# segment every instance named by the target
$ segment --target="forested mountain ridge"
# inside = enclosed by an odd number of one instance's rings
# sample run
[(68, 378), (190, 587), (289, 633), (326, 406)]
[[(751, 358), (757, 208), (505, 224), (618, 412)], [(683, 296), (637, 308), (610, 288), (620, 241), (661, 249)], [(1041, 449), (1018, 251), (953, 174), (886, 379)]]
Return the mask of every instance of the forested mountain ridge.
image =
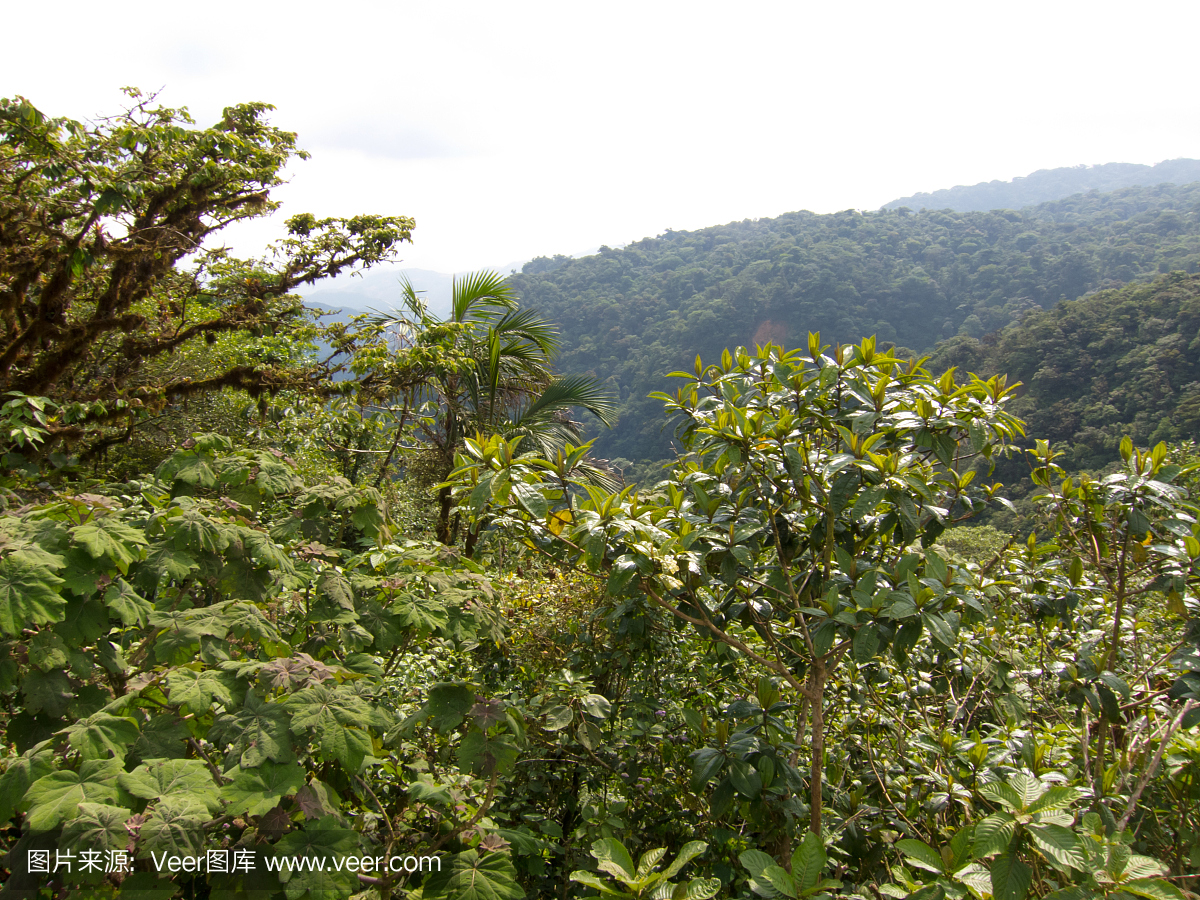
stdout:
[(670, 456), (669, 430), (663, 432), (659, 404), (646, 395), (667, 386), (666, 372), (691, 366), (697, 354), (712, 361), (724, 347), (773, 341), (791, 346), (802, 344), (808, 331), (820, 331), (825, 341), (851, 342), (869, 335), (920, 351), (961, 332), (976, 338), (1006, 326), (1025, 311), (1172, 270), (1195, 271), (1200, 263), (1200, 185), (1129, 188), (1107, 194), (1091, 193), (1019, 211), (971, 212), (885, 210), (818, 215), (804, 211), (688, 232), (671, 232), (582, 259), (536, 259), (511, 281), (525, 303), (541, 310), (562, 328), (561, 367), (566, 371), (589, 372), (607, 381), (622, 401), (621, 420), (598, 438), (598, 453), (641, 462)]
[(1004, 181), (995, 180), (916, 194), (889, 202), (882, 208), (949, 209), (960, 211), (982, 211), (998, 209), (1016, 209), (1040, 203), (1056, 200), (1087, 191), (1111, 191), (1126, 187), (1166, 183), (1185, 184), (1200, 180), (1200, 160), (1180, 158), (1161, 162), (1153, 166), (1125, 163), (1043, 169), (1026, 176)]
[(1127, 433), (1140, 445), (1200, 438), (1200, 276), (1175, 272), (1145, 284), (1104, 291), (1027, 315), (1019, 324), (979, 340), (964, 335), (941, 344), (932, 360), (934, 370), (954, 366), (983, 375), (1006, 373), (1010, 383), (1020, 381), (1023, 387), (1011, 410), (1026, 421), (1028, 433), (1071, 448), (1071, 462), (1078, 467), (1098, 468), (1116, 459), (1118, 442)]

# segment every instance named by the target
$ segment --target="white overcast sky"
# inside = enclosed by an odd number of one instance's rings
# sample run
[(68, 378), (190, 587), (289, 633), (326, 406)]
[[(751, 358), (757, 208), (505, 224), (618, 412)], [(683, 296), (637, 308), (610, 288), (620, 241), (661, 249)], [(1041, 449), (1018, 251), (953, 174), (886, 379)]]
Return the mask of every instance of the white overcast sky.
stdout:
[[(798, 210), (873, 209), (898, 196), (1069, 165), (1200, 157), (1200, 80), (1196, 69), (1197, 2), (833, 2), (446, 2), (303, 2), (8, 2), (2, 15), (8, 38), (0, 64), (3, 96), (24, 95), (49, 114), (85, 117), (119, 109), (123, 84), (162, 90), (163, 103), (188, 107), (201, 124), (211, 124), (229, 103), (260, 99), (278, 106), (273, 122), (295, 132), (313, 157), (290, 168), (291, 183), (278, 191), (285, 213), (414, 215), (414, 243), (402, 252), (405, 266), (457, 272), (558, 253), (573, 254), (661, 233)], [(280, 230), (276, 221), (243, 227), (229, 242), (249, 256)]]

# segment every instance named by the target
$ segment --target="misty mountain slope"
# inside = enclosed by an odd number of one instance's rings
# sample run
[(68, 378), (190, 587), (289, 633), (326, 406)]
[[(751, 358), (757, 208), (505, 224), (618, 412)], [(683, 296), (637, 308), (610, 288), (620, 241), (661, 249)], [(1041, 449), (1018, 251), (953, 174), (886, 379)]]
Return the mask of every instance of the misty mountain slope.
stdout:
[(621, 415), (616, 427), (598, 435), (598, 453), (637, 462), (670, 456), (670, 434), (661, 432), (661, 405), (645, 395), (669, 387), (666, 372), (691, 368), (696, 354), (713, 361), (723, 348), (771, 341), (803, 347), (808, 330), (821, 331), (824, 341), (853, 341), (870, 334), (921, 351), (960, 333), (977, 337), (1005, 326), (1026, 311), (1172, 270), (1196, 271), (1200, 265), (1200, 185), (1130, 188), (1105, 194), (1095, 192), (1018, 211), (957, 213), (945, 211), (814, 214), (804, 211), (688, 232), (672, 232), (582, 259), (535, 259), (512, 281), (524, 304), (538, 308), (563, 328), (560, 370), (598, 375), (621, 397)]
[(1026, 420), (1030, 436), (1047, 439), (1070, 451), (1069, 464), (1097, 468), (1115, 459), (1119, 438), (1128, 433), (1139, 447), (1163, 441), (1200, 439), (1200, 276), (1175, 272), (1152, 281), (1098, 293), (1029, 314), (1018, 324), (981, 340), (960, 336), (939, 346), (930, 364), (938, 369), (958, 366), (961, 371), (988, 375), (1002, 373), (1023, 385), (1011, 410)]
[(1185, 184), (1200, 181), (1200, 160), (1180, 158), (1161, 162), (1153, 166), (1125, 163), (1044, 169), (1008, 182), (996, 180), (913, 195), (884, 204), (883, 209), (952, 209), (958, 211), (985, 211), (999, 209), (1015, 209), (1065, 198), (1074, 194), (1095, 191), (1107, 192), (1126, 187), (1155, 185), (1164, 183)]

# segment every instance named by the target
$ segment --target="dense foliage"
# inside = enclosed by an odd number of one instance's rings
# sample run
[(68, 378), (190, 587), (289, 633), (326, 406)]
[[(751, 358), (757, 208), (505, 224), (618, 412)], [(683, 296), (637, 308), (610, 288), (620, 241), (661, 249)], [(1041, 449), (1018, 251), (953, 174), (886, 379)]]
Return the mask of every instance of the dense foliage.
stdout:
[(1023, 385), (1011, 409), (1026, 421), (1031, 432), (1070, 450), (1070, 461), (1077, 467), (1101, 467), (1116, 459), (1119, 441), (1125, 434), (1142, 444), (1200, 438), (1200, 276), (1174, 273), (1147, 284), (1105, 291), (1028, 314), (1020, 323), (983, 339), (959, 336), (938, 346), (934, 357), (936, 365), (981, 373), (1002, 373)]
[(1015, 209), (1064, 198), (1074, 194), (1095, 191), (1107, 192), (1127, 187), (1171, 183), (1179, 185), (1200, 181), (1200, 160), (1180, 158), (1161, 162), (1152, 166), (1124, 163), (1111, 163), (1093, 166), (1064, 167), (1037, 171), (1028, 176), (1014, 178), (1011, 182), (993, 181), (917, 194), (885, 203), (883, 209), (906, 207), (914, 209), (951, 209), (962, 212)]
[(648, 394), (667, 385), (663, 372), (688, 367), (696, 353), (714, 359), (724, 347), (770, 342), (798, 346), (810, 330), (844, 343), (870, 336), (919, 351), (960, 333), (977, 337), (1007, 325), (1028, 310), (1171, 270), (1195, 271), (1200, 261), (1200, 186), (1132, 188), (1105, 195), (1090, 194), (1017, 212), (957, 213), (947, 211), (814, 214), (802, 212), (688, 232), (674, 232), (581, 259), (534, 260), (512, 281), (526, 303), (536, 306), (563, 328), (562, 366), (606, 380), (622, 399), (617, 426), (597, 438), (600, 455), (639, 462), (670, 457), (670, 436)]
[[(145, 281), (123, 273), (122, 260), (158, 235), (106, 219), (97, 246), (121, 248), (75, 268), (71, 241), (29, 237), (58, 208), (60, 230), (98, 216), (87, 166), (164, 166), (128, 203), (172, 181), (199, 204), (220, 184), (234, 211), (192, 221), (199, 231), (271, 203), (269, 195), (239, 207), (248, 185), (269, 188), (279, 153), (251, 172), (227, 153), (193, 169), (195, 147), (229, 147), (227, 128), (191, 129), (178, 112), (134, 109), (146, 132), (118, 153), (109, 125), (72, 126), (10, 102), (4, 164), (26, 168), (27, 210), (6, 209), (0, 259), (41, 261), (1, 271), (16, 322), (40, 334), (14, 361), (14, 378), (46, 371), (53, 348), (77, 347), (62, 376), (6, 394), (0, 413), (0, 896), (45, 900), (428, 900), (802, 898), (957, 900), (1186, 900), (1200, 869), (1200, 457), (1189, 443), (1141, 448), (1126, 436), (1104, 477), (1068, 472), (1076, 458), (1022, 425), (1011, 381), (938, 370), (874, 341), (787, 349), (769, 341), (688, 361), (680, 390), (656, 396), (655, 424), (679, 421), (680, 458), (660, 483), (621, 487), (581, 442), (570, 408), (609, 409), (595, 379), (553, 371), (560, 336), (547, 317), (518, 302), (512, 283), (489, 273), (457, 279), (448, 320), (433, 318), (410, 290), (405, 315), (366, 317), (314, 331), (288, 284), (387, 255), (412, 223), (401, 217), (320, 221), (297, 216), (275, 262), (173, 257)], [(1149, 287), (1099, 296), (1095, 315), (1057, 309), (1071, 329), (1185, 335), (1196, 278), (1181, 274)], [(1027, 534), (961, 524), (1008, 501), (995, 476), (1024, 456), (1035, 489)], [(291, 152), (291, 136), (266, 127), (257, 107), (242, 109), (244, 130)], [(866, 229), (924, 219), (855, 215), (819, 221)], [(110, 294), (130, 301), (115, 332), (95, 316)], [(37, 161), (17, 132), (39, 128), (56, 162)], [(55, 297), (70, 299), (51, 328), (35, 324), (34, 309)], [(1131, 237), (1161, 256), (1161, 217)], [(187, 338), (133, 367), (131, 350), (159, 347), (167, 332)], [(261, 291), (262, 318), (244, 318), (249, 290)], [(1165, 193), (1091, 203), (1176, 202)], [(155, 152), (164, 145), (180, 151), (175, 169)], [(957, 352), (986, 354), (992, 346), (961, 341)]]

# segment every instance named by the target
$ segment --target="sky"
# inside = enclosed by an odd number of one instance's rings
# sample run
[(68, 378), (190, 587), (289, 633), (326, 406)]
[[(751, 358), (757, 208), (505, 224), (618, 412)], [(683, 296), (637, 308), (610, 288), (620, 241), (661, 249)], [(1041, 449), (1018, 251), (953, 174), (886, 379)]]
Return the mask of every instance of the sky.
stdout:
[(163, 104), (187, 107), (200, 125), (218, 121), (222, 107), (242, 100), (270, 102), (274, 124), (295, 132), (312, 157), (289, 167), (289, 183), (273, 194), (284, 206), (271, 220), (239, 224), (223, 240), (241, 254), (254, 255), (281, 232), (285, 215), (405, 214), (417, 219), (414, 241), (401, 252), (404, 266), (449, 272), (506, 266), (541, 255), (576, 255), (648, 236), (799, 210), (875, 209), (896, 197), (1071, 165), (1200, 157), (1200, 99), (1193, 60), (1200, 2), (872, 2), (520, 2), (302, 2), (64, 2), (7, 4), (0, 83), (4, 96), (23, 95), (48, 114), (84, 118), (120, 110), (124, 84), (159, 91)]

